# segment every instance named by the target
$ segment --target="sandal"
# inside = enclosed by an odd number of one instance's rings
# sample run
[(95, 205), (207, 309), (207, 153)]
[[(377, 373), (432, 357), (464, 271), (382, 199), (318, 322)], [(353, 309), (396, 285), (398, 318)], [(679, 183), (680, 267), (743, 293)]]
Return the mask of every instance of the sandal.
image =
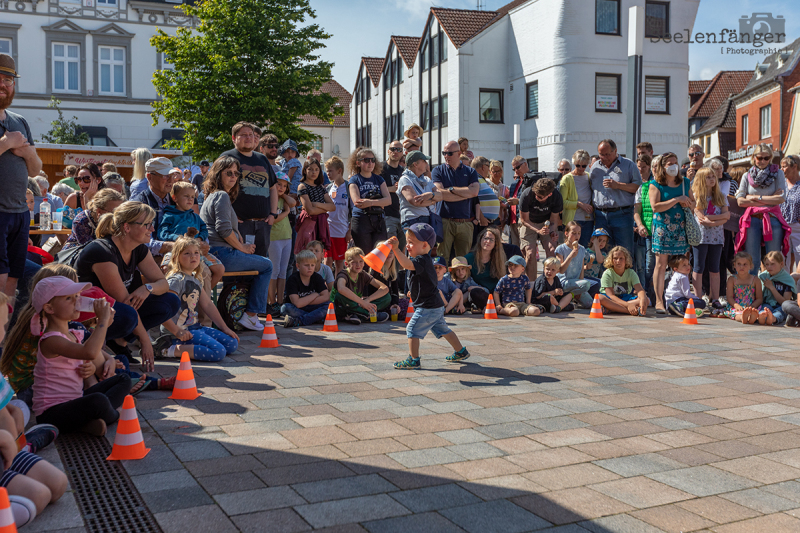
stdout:
[(129, 395), (136, 396), (143, 391), (146, 390), (152, 381), (148, 379), (146, 375), (142, 375), (132, 386), (129, 392)]
[(420, 369), (421, 367), (420, 358), (413, 359), (410, 355), (406, 359), (394, 363), (393, 366), (396, 369)]

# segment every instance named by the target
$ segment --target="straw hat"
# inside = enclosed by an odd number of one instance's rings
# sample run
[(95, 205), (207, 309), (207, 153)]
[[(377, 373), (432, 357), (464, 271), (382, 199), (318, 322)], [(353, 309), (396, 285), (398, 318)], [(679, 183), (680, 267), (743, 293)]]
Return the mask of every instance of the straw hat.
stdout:
[(415, 123), (412, 123), (404, 132), (404, 137), (409, 137), (409, 133), (413, 128), (417, 128), (420, 132), (421, 133), (423, 131), (421, 127)]
[(453, 270), (460, 267), (464, 267), (470, 269), (473, 267), (469, 264), (464, 256), (460, 256), (455, 258), (451, 261), (451, 265), (448, 270)]

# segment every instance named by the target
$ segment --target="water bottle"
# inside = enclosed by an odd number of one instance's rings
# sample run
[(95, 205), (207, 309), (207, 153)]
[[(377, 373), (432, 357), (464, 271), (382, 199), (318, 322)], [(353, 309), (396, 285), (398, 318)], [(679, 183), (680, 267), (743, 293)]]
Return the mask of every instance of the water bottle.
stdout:
[(51, 230), (51, 207), (47, 198), (44, 198), (40, 206), (40, 230)]

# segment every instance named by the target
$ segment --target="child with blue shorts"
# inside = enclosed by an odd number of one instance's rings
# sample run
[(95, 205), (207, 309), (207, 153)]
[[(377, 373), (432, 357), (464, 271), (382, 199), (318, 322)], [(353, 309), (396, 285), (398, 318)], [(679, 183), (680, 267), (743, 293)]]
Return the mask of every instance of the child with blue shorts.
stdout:
[(415, 311), (406, 327), (410, 354), (406, 359), (395, 363), (394, 369), (420, 369), (419, 346), (421, 340), (432, 330), (437, 339), (444, 337), (456, 351), (445, 359), (449, 362), (461, 362), (469, 357), (468, 351), (461, 344), (457, 336), (447, 325), (444, 318), (445, 305), (438, 291), (437, 277), (430, 251), (436, 243), (436, 233), (430, 225), (423, 223), (417, 223), (410, 226), (406, 231), (408, 257), (398, 249), (399, 240), (395, 237), (391, 237), (388, 242), (392, 248), (396, 259), (400, 266), (409, 272), (409, 281), (410, 293)]

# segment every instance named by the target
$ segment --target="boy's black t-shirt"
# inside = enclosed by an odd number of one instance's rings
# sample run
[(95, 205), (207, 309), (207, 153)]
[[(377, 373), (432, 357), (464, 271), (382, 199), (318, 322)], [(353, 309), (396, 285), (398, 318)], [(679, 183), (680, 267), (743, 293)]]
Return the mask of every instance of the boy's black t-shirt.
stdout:
[(310, 278), (308, 286), (302, 282), (299, 272), (294, 272), (286, 281), (285, 293), (288, 300), (289, 295), (296, 294), (301, 298), (314, 293), (322, 294), (321, 293), (328, 290), (324, 280), (321, 275), (317, 273), (313, 273)]
[(543, 293), (551, 291), (557, 289), (561, 289), (563, 288), (558, 276), (555, 277), (552, 284), (548, 281), (546, 277), (542, 274), (535, 281), (532, 293), (532, 297), (536, 298), (540, 297)]
[(427, 254), (409, 258), (414, 266), (414, 271), (410, 273), (410, 291), (413, 304), (415, 308), (434, 309), (444, 307), (444, 304), (439, 294), (437, 277), (431, 256)]

